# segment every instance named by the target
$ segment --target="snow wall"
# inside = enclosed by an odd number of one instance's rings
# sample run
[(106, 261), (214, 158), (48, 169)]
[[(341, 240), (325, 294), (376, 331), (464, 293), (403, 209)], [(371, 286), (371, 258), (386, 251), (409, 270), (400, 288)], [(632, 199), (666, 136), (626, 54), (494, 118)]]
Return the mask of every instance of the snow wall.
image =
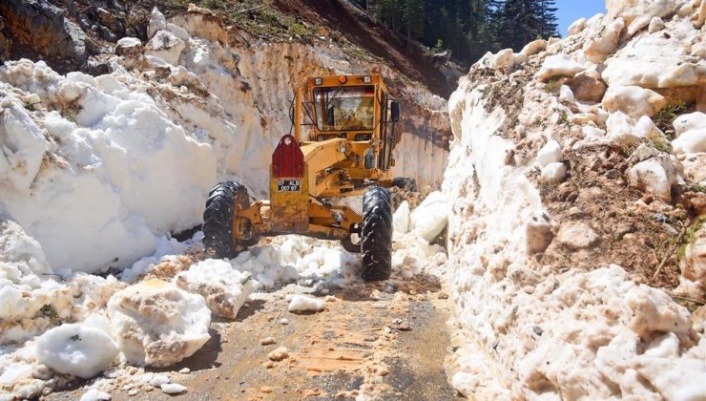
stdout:
[[(93, 272), (125, 268), (144, 256), (154, 253), (160, 237), (199, 226), (208, 190), (219, 181), (233, 179), (246, 185), (255, 199), (268, 198), (268, 170), (272, 151), (280, 137), (290, 131), (289, 110), (295, 86), (311, 75), (378, 72), (388, 79), (397, 75), (387, 67), (352, 61), (334, 45), (309, 46), (297, 43), (242, 43), (230, 50), (225, 29), (218, 19), (200, 12), (189, 12), (168, 22), (155, 10), (150, 28), (150, 40), (147, 44), (131, 37), (120, 40), (109, 62), (114, 73), (95, 77), (78, 72), (59, 75), (42, 62), (10, 61), (0, 68), (0, 146), (0, 210), (20, 224), (27, 234), (38, 241), (52, 270)], [(431, 144), (431, 135), (449, 131), (446, 101), (397, 78), (390, 85), (401, 102), (413, 105), (400, 123), (401, 142), (394, 151), (400, 173), (416, 179), (420, 185), (439, 185), (448, 152)], [(426, 163), (428, 153), (435, 154), (434, 163)]]
[[(448, 280), (457, 314), (454, 386), (469, 398), (549, 400), (601, 399), (682, 400), (706, 399), (706, 342), (703, 306), (693, 314), (664, 291), (642, 284), (660, 275), (653, 242), (661, 238), (675, 240), (689, 219), (679, 216), (672, 202), (673, 189), (679, 185), (696, 200), (692, 212), (703, 221), (706, 177), (706, 39), (705, 30), (706, 0), (607, 1), (608, 13), (575, 22), (567, 39), (531, 42), (518, 54), (509, 50), (487, 55), (472, 67), (448, 102), (454, 137), (442, 191), (453, 204), (448, 233)], [(704, 234), (691, 237), (682, 266), (681, 286), (669, 292), (703, 300), (705, 280)], [(668, 119), (674, 130), (666, 133), (656, 125), (660, 110), (687, 105)], [(655, 231), (642, 235), (636, 227), (663, 214), (673, 216), (659, 223)]]

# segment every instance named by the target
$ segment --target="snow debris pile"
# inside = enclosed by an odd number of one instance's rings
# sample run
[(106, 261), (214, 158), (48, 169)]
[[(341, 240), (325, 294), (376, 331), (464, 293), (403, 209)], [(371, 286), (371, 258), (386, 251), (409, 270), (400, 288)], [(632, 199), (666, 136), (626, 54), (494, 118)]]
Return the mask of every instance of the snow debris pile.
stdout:
[(452, 383), (461, 393), (481, 399), (706, 399), (706, 334), (703, 321), (667, 293), (698, 300), (706, 297), (704, 218), (706, 211), (706, 39), (703, 28), (706, 11), (705, 0), (607, 1), (608, 13), (572, 24), (569, 38), (531, 42), (519, 53), (488, 54), (470, 70), (448, 103), (455, 137), (443, 186), (446, 199), (453, 200), (448, 228), (450, 285), (457, 314), (455, 339), (459, 344)]

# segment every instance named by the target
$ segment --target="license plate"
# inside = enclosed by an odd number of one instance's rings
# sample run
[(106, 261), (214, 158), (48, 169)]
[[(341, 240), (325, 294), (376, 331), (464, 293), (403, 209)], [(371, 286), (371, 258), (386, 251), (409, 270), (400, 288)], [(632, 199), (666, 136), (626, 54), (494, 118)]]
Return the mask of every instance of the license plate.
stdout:
[(278, 191), (281, 192), (300, 192), (301, 190), (301, 180), (278, 180)]

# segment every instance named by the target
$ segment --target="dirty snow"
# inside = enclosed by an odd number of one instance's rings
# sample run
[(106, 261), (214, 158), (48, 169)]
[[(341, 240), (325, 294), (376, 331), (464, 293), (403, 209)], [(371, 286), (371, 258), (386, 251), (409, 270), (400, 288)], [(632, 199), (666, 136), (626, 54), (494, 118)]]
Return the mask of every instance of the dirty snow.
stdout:
[[(455, 137), (442, 189), (451, 206), (448, 231), (449, 249), (448, 277), (456, 310), (454, 337), (457, 346), (451, 384), (468, 398), (549, 400), (568, 399), (706, 399), (706, 369), (703, 324), (663, 290), (643, 285), (617, 264), (591, 262), (591, 250), (607, 238), (580, 220), (583, 211), (568, 204), (565, 216), (554, 215), (544, 203), (546, 192), (580, 182), (582, 171), (576, 169), (575, 152), (601, 143), (624, 149), (630, 156), (624, 175), (626, 184), (646, 194), (644, 199), (655, 200), (652, 209), (670, 211), (675, 187), (703, 188), (705, 122), (701, 116), (706, 108), (704, 80), (706, 60), (698, 54), (704, 39), (697, 10), (706, 4), (702, 1), (606, 1), (609, 13), (573, 24), (568, 38), (535, 44), (545, 50), (532, 55), (522, 67), (496, 72), (496, 79), (482, 79), (482, 66), (473, 66), (448, 103)], [(696, 254), (703, 256), (703, 236), (690, 234), (679, 287), (669, 292), (685, 291), (696, 300), (704, 299), (702, 267)], [(550, 264), (546, 249), (585, 256), (586, 265), (576, 269), (568, 262)], [(494, 88), (520, 81), (524, 92), (517, 102), (492, 96)], [(672, 137), (656, 126), (661, 111), (674, 113)], [(572, 96), (583, 83), (590, 83), (595, 92)], [(690, 114), (673, 110), (681, 101), (690, 106)], [(591, 184), (586, 183), (577, 196), (588, 196)], [(560, 88), (556, 82), (566, 83), (573, 92)], [(695, 194), (701, 205), (706, 197)], [(572, 78), (585, 73), (586, 80)], [(639, 196), (631, 201), (640, 204)]]
[(303, 295), (293, 295), (289, 300), (288, 311), (294, 313), (320, 312), (325, 309), (326, 305), (326, 301), (320, 299), (307, 296)]

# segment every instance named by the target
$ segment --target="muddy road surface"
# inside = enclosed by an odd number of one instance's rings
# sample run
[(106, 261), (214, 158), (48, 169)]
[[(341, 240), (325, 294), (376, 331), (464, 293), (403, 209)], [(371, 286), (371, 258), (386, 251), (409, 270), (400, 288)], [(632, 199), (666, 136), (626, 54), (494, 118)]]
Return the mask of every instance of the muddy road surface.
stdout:
[[(343, 400), (374, 400), (441, 401), (461, 399), (448, 383), (444, 365), (445, 357), (450, 354), (450, 342), (446, 324), (450, 311), (448, 298), (437, 277), (421, 275), (407, 280), (391, 280), (382, 283), (350, 285), (346, 288), (326, 294), (311, 294), (327, 301), (325, 310), (317, 313), (297, 314), (288, 312), (288, 295), (305, 292), (311, 289), (291, 285), (272, 293), (254, 294), (234, 321), (215, 318), (211, 325), (211, 340), (193, 356), (167, 369), (146, 369), (128, 368), (114, 377), (69, 383), (68, 389), (45, 396), (46, 400), (78, 400), (98, 380), (104, 380), (102, 387), (114, 400)], [(169, 381), (186, 387), (180, 394), (166, 394), (161, 388), (148, 383), (144, 378), (158, 375), (169, 377)]]

